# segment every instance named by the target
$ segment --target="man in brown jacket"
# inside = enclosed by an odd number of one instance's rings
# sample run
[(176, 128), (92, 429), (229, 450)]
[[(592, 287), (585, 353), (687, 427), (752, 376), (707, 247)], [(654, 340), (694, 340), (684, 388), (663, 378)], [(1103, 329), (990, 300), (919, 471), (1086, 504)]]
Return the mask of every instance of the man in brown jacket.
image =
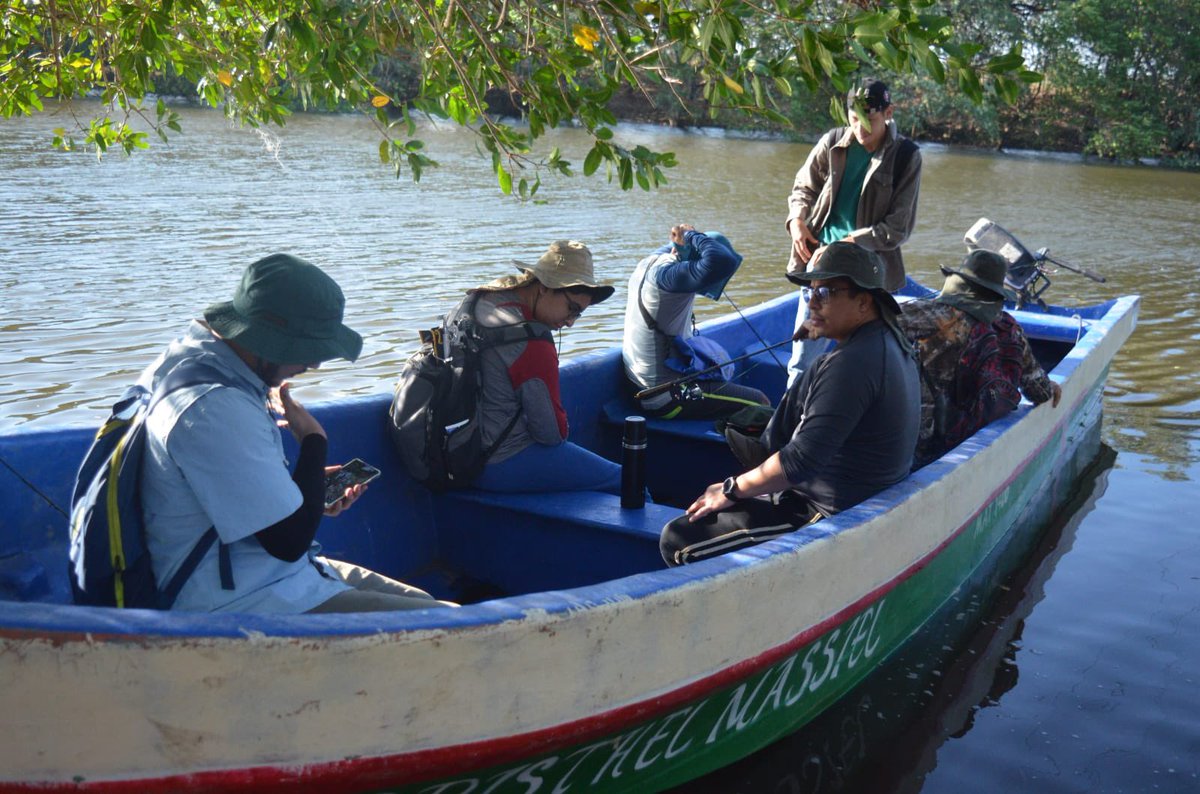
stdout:
[[(884, 285), (892, 293), (905, 284), (905, 273), (900, 248), (914, 228), (922, 164), (919, 147), (896, 131), (889, 88), (882, 81), (870, 79), (848, 93), (847, 101), (850, 126), (832, 129), (820, 139), (797, 174), (788, 201), (789, 211), (786, 223), (792, 242), (788, 278), (799, 284), (794, 275), (803, 273), (813, 252), (821, 246), (843, 239), (878, 253), (886, 266)], [(816, 356), (828, 350), (828, 340), (803, 340), (795, 342), (789, 366), (789, 385), (798, 378)], [(807, 316), (806, 302), (800, 301), (795, 329), (799, 330)]]

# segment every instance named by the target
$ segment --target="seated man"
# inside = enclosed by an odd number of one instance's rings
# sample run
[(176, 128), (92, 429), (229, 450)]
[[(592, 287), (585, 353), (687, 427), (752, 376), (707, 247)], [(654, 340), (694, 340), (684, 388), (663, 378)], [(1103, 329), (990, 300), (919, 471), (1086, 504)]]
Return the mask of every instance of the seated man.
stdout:
[[(917, 437), (920, 408), (917, 366), (908, 344), (894, 324), (899, 305), (884, 287), (884, 265), (875, 253), (848, 242), (837, 242), (817, 251), (802, 279), (810, 284), (802, 292), (810, 307), (804, 330), (811, 336), (835, 340), (837, 347), (821, 356), (788, 390), (761, 438), (751, 438), (726, 430), (734, 453), (749, 470), (712, 485), (661, 533), (660, 549), (668, 566), (689, 563), (758, 543), (851, 507), (905, 478), (909, 472)], [(772, 501), (752, 497), (779, 493)]]
[[(626, 376), (637, 391), (672, 382), (689, 373), (681, 365), (679, 345), (694, 337), (692, 308), (697, 293), (718, 301), (726, 284), (743, 261), (722, 235), (698, 233), (691, 225), (683, 224), (671, 228), (671, 245), (662, 247), (638, 263), (630, 279), (622, 351)], [(748, 405), (769, 405), (769, 399), (759, 390), (719, 379), (693, 381), (697, 389), (671, 390), (640, 400), (640, 408), (648, 415), (662, 418), (709, 419), (727, 417)]]
[[(152, 389), (183, 361), (198, 361), (214, 371), (214, 382), (181, 387), (157, 403), (147, 415), (145, 449), (140, 478), (142, 507), (152, 567), (159, 582), (169, 581), (212, 526), (220, 542), (209, 547), (180, 591), (173, 610), (278, 613), (379, 611), (443, 606), (429, 594), (354, 565), (317, 557), (314, 539), (322, 515), (338, 515), (360, 496), (365, 486), (347, 487), (341, 500), (325, 508), (327, 438), (321, 424), (291, 396), (287, 380), (334, 358), (356, 359), (362, 347), (361, 336), (343, 324), (344, 295), (336, 283), (319, 268), (293, 256), (276, 253), (248, 266), (232, 301), (211, 305), (141, 376), (140, 383)], [(300, 446), (293, 473), (289, 473), (279, 430), (286, 426)]]
[(967, 255), (959, 270), (941, 267), (946, 278), (941, 293), (931, 300), (911, 301), (905, 306), (899, 319), (902, 330), (917, 345), (922, 367), (921, 390), (921, 424), (914, 464), (917, 468), (935, 460), (987, 424), (1017, 408), (1022, 391), (1034, 405), (1050, 400), (1057, 407), (1062, 389), (1048, 377), (1034, 357), (1028, 341), (1018, 323), (1002, 309), (1005, 298), (1015, 301), (1015, 297), (1004, 285), (1006, 262), (998, 253), (979, 249)]

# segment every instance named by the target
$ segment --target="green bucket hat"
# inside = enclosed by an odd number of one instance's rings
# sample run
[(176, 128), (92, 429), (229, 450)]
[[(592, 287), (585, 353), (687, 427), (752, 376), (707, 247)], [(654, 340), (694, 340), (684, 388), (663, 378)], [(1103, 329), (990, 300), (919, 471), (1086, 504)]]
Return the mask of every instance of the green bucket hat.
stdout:
[(355, 361), (362, 349), (362, 340), (360, 335), (342, 323), (345, 301), (343, 292), (334, 280), (317, 267), (297, 257), (286, 254), (273, 254), (251, 264), (245, 271), (232, 301), (210, 305), (203, 313), (210, 327), (222, 337), (277, 365), (300, 365), (318, 363), (337, 358)]
[(1000, 254), (985, 249), (976, 249), (967, 255), (957, 270), (947, 266), (940, 266), (940, 270), (947, 278), (947, 283), (950, 287), (967, 285), (952, 285), (949, 280), (955, 275), (974, 285), (992, 292), (992, 296), (976, 295), (983, 299), (1006, 299), (1013, 302), (1017, 302), (1017, 295), (1005, 286), (1004, 282), (1007, 271), (1007, 262)]
[(877, 253), (850, 242), (838, 241), (816, 250), (805, 272), (789, 274), (790, 280), (805, 282), (843, 277), (848, 278), (861, 288), (870, 292), (879, 306), (888, 310), (893, 314), (900, 314), (900, 307), (896, 300), (884, 287), (884, 263)]

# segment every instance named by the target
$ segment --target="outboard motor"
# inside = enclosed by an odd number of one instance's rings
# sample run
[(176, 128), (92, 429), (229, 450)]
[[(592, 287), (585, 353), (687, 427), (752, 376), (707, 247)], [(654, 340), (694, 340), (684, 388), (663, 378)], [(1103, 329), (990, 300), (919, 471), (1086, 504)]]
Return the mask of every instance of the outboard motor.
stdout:
[(983, 249), (998, 253), (1007, 263), (1006, 285), (1019, 295), (1016, 308), (1020, 309), (1031, 303), (1045, 308), (1045, 302), (1040, 296), (1051, 284), (1045, 263), (1049, 262), (1087, 277), (1103, 284), (1105, 278), (1085, 268), (1080, 268), (1048, 256), (1048, 248), (1042, 248), (1033, 254), (1014, 236), (1002, 227), (986, 218), (981, 218), (964, 234), (964, 240), (969, 250)]

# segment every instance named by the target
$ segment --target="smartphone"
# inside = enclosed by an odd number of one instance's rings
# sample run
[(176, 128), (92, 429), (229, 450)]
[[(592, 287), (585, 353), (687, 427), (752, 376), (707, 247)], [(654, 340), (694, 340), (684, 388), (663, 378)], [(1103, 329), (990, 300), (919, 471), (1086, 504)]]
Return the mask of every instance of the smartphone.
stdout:
[(327, 475), (325, 483), (325, 508), (331, 507), (343, 498), (346, 489), (357, 484), (365, 484), (375, 479), (381, 474), (380, 470), (366, 463), (358, 458), (354, 458), (339, 469)]

